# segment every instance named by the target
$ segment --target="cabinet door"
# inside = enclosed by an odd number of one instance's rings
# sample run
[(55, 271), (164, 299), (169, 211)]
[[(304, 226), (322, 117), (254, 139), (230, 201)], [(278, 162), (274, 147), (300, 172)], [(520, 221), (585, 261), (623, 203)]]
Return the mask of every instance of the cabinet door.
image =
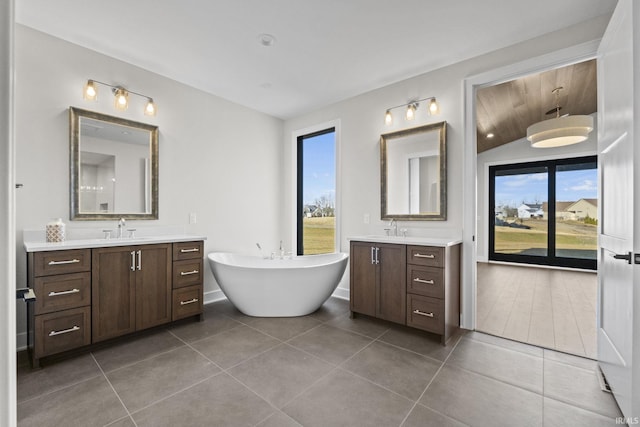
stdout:
[(139, 330), (170, 322), (171, 318), (171, 302), (172, 298), (171, 287), (172, 272), (171, 247), (169, 243), (134, 247), (136, 264), (135, 280), (136, 298), (136, 329)]
[(352, 242), (350, 254), (350, 307), (351, 311), (371, 316), (376, 316), (376, 266), (372, 261), (375, 255), (372, 255), (372, 248), (376, 247), (373, 243), (357, 242)]
[(135, 268), (134, 249), (130, 247), (113, 247), (109, 248), (100, 248), (92, 250), (92, 341), (97, 342), (129, 333), (135, 332), (135, 271), (131, 268)]
[(386, 244), (375, 244), (378, 248), (378, 284), (377, 317), (390, 321), (403, 324), (406, 322), (406, 248), (404, 245)]

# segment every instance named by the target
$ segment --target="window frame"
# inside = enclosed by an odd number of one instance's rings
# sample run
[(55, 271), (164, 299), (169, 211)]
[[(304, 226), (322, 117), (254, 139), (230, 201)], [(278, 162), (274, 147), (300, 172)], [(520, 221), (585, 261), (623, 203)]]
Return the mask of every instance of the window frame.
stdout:
[(300, 256), (304, 256), (303, 209), (304, 205), (303, 194), (304, 189), (303, 185), (304, 181), (303, 179), (304, 171), (303, 165), (304, 155), (304, 140), (331, 133), (334, 133), (334, 159), (335, 167), (334, 174), (336, 182), (334, 206), (335, 225), (334, 234), (334, 244), (333, 253), (338, 252), (338, 211), (337, 207), (338, 201), (338, 129), (336, 125), (319, 126), (318, 130), (300, 133), (295, 136), (295, 163), (294, 167), (295, 173), (295, 195), (296, 199), (295, 204), (295, 247), (296, 255)]
[[(597, 155), (588, 156), (545, 160), (531, 162), (513, 163), (489, 166), (489, 196), (488, 207), (489, 239), (488, 257), (489, 261), (496, 261), (571, 268), (590, 270), (597, 270), (597, 259), (575, 258), (556, 256), (556, 175), (558, 166), (570, 165), (586, 163), (595, 163), (597, 168)], [(547, 256), (495, 253), (495, 182), (496, 172), (543, 168), (546, 166), (548, 175), (548, 184), (547, 193), (548, 203)]]

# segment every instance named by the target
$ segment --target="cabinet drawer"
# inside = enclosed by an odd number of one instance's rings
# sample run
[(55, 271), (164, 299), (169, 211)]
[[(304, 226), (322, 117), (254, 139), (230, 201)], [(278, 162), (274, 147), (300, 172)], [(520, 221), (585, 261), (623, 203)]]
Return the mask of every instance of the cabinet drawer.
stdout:
[(442, 268), (407, 265), (407, 292), (441, 299), (444, 298), (444, 271)]
[(407, 246), (407, 263), (410, 264), (437, 267), (444, 267), (444, 248), (440, 247), (420, 246)]
[(91, 270), (91, 249), (80, 249), (78, 250), (67, 250), (57, 251), (35, 252), (33, 258), (34, 277), (42, 276), (62, 274), (89, 271)]
[(173, 260), (175, 261), (179, 260), (203, 258), (203, 241), (193, 241), (191, 242), (185, 242), (173, 243)]
[(50, 276), (45, 276), (34, 278), (34, 285), (35, 293), (37, 297), (34, 306), (36, 315), (42, 314), (84, 306), (91, 305), (91, 272), (78, 273)]
[(194, 285), (201, 285), (203, 282), (203, 271), (202, 273), (203, 262), (202, 257), (198, 259), (191, 260), (175, 261), (173, 264), (173, 288), (179, 288)]
[(427, 331), (439, 334), (444, 334), (444, 300), (417, 295), (407, 294), (407, 326), (418, 328)]
[(176, 320), (187, 317), (199, 314), (202, 312), (203, 306), (203, 286), (191, 286), (173, 290), (173, 297), (172, 320)]
[(35, 316), (35, 329), (34, 333), (36, 342), (35, 351), (38, 358), (91, 344), (90, 307), (82, 307), (43, 315)]

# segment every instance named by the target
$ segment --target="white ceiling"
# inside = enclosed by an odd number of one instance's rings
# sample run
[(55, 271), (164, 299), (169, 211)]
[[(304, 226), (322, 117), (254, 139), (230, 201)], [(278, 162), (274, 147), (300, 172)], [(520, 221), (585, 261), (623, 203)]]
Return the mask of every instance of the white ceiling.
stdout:
[[(581, 22), (612, 11), (616, 0), (274, 0), (18, 0), (16, 4), (16, 21), (20, 23), (279, 118), (287, 119), (362, 93)], [(273, 34), (277, 40), (273, 47), (263, 47), (258, 36), (263, 33)]]

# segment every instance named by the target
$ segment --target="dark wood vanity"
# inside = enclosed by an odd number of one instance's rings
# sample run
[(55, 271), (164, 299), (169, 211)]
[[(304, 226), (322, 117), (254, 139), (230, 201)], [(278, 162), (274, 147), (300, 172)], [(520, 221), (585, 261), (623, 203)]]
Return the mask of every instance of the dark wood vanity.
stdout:
[(33, 366), (38, 367), (40, 358), (85, 347), (93, 344), (188, 317), (201, 319), (203, 307), (203, 240), (126, 245), (126, 239), (121, 246), (98, 247), (77, 249), (37, 250), (27, 252), (28, 283), (35, 290), (36, 300), (29, 306), (28, 321), (28, 344)]
[(440, 335), (443, 345), (459, 327), (460, 308), (460, 243), (456, 241), (440, 243), (438, 245), (391, 243), (352, 239), (350, 245), (350, 309), (353, 315), (358, 313), (419, 329)]

